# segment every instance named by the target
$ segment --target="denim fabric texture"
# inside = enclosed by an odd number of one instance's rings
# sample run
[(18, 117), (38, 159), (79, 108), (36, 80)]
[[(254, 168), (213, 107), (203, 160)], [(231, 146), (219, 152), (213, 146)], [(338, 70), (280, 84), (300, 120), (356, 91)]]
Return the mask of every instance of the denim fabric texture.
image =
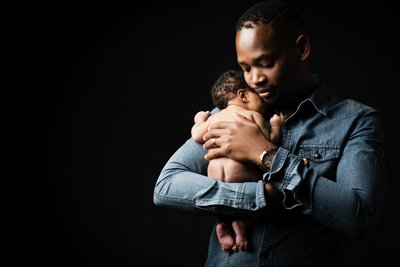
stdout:
[[(154, 192), (154, 203), (159, 206), (184, 212), (209, 216), (239, 216), (257, 212), (262, 216), (250, 234), (251, 250), (246, 252), (240, 251), (230, 255), (222, 251), (214, 231), (210, 238), (208, 257), (204, 266), (346, 266), (342, 254), (351, 254), (355, 243), (366, 236), (374, 226), (379, 214), (385, 191), (384, 148), (384, 134), (378, 112), (370, 107), (351, 99), (342, 100), (330, 94), (324, 84), (320, 75), (313, 75), (313, 79), (318, 86), (314, 93), (299, 104), (296, 112), (287, 119), (282, 127), (282, 143), (278, 150), (271, 169), (258, 182), (226, 183), (206, 177), (207, 161), (203, 158), (206, 152), (201, 145), (189, 139), (172, 155), (162, 170), (157, 180)], [(285, 194), (284, 209), (277, 211), (269, 209), (264, 194), (263, 186), (266, 181), (271, 182)], [(308, 159), (308, 164), (304, 165), (303, 158)]]

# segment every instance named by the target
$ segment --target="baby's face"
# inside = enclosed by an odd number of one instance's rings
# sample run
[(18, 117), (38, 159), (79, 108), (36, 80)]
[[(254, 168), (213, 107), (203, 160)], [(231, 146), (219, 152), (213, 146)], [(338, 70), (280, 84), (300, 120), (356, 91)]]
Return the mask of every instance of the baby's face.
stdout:
[(249, 98), (248, 109), (256, 111), (262, 114), (265, 114), (266, 109), (265, 104), (263, 100), (257, 92), (253, 91), (249, 91), (248, 94)]

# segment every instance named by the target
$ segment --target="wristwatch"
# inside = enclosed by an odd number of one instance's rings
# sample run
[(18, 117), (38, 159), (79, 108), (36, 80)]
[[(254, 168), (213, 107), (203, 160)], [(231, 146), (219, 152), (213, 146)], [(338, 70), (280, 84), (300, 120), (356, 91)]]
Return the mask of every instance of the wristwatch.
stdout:
[(274, 160), (276, 153), (276, 149), (266, 149), (268, 150), (264, 150), (260, 155), (260, 159), (259, 166), (261, 170), (265, 172), (271, 168), (273, 160)]

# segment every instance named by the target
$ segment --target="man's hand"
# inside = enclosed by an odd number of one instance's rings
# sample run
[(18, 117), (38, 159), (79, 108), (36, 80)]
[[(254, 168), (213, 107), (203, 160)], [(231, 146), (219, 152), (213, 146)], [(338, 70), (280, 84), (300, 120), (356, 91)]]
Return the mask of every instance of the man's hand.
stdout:
[(259, 157), (262, 152), (267, 149), (277, 148), (271, 141), (266, 138), (257, 124), (238, 114), (235, 114), (235, 122), (217, 122), (210, 125), (208, 132), (202, 137), (205, 140), (204, 147), (208, 152), (205, 156), (205, 160), (209, 160), (220, 157), (227, 157), (237, 161), (248, 162), (258, 165), (260, 160)]

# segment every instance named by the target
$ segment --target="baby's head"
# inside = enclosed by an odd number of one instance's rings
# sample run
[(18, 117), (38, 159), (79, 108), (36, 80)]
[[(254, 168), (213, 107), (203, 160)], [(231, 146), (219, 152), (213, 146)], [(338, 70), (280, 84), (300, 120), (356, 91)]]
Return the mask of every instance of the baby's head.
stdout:
[(220, 109), (224, 109), (228, 106), (228, 102), (236, 97), (237, 97), (237, 92), (241, 89), (247, 90), (255, 92), (253, 89), (248, 86), (244, 79), (242, 71), (230, 70), (226, 70), (228, 71), (223, 72), (214, 83), (212, 87), (211, 93), (213, 104)]

